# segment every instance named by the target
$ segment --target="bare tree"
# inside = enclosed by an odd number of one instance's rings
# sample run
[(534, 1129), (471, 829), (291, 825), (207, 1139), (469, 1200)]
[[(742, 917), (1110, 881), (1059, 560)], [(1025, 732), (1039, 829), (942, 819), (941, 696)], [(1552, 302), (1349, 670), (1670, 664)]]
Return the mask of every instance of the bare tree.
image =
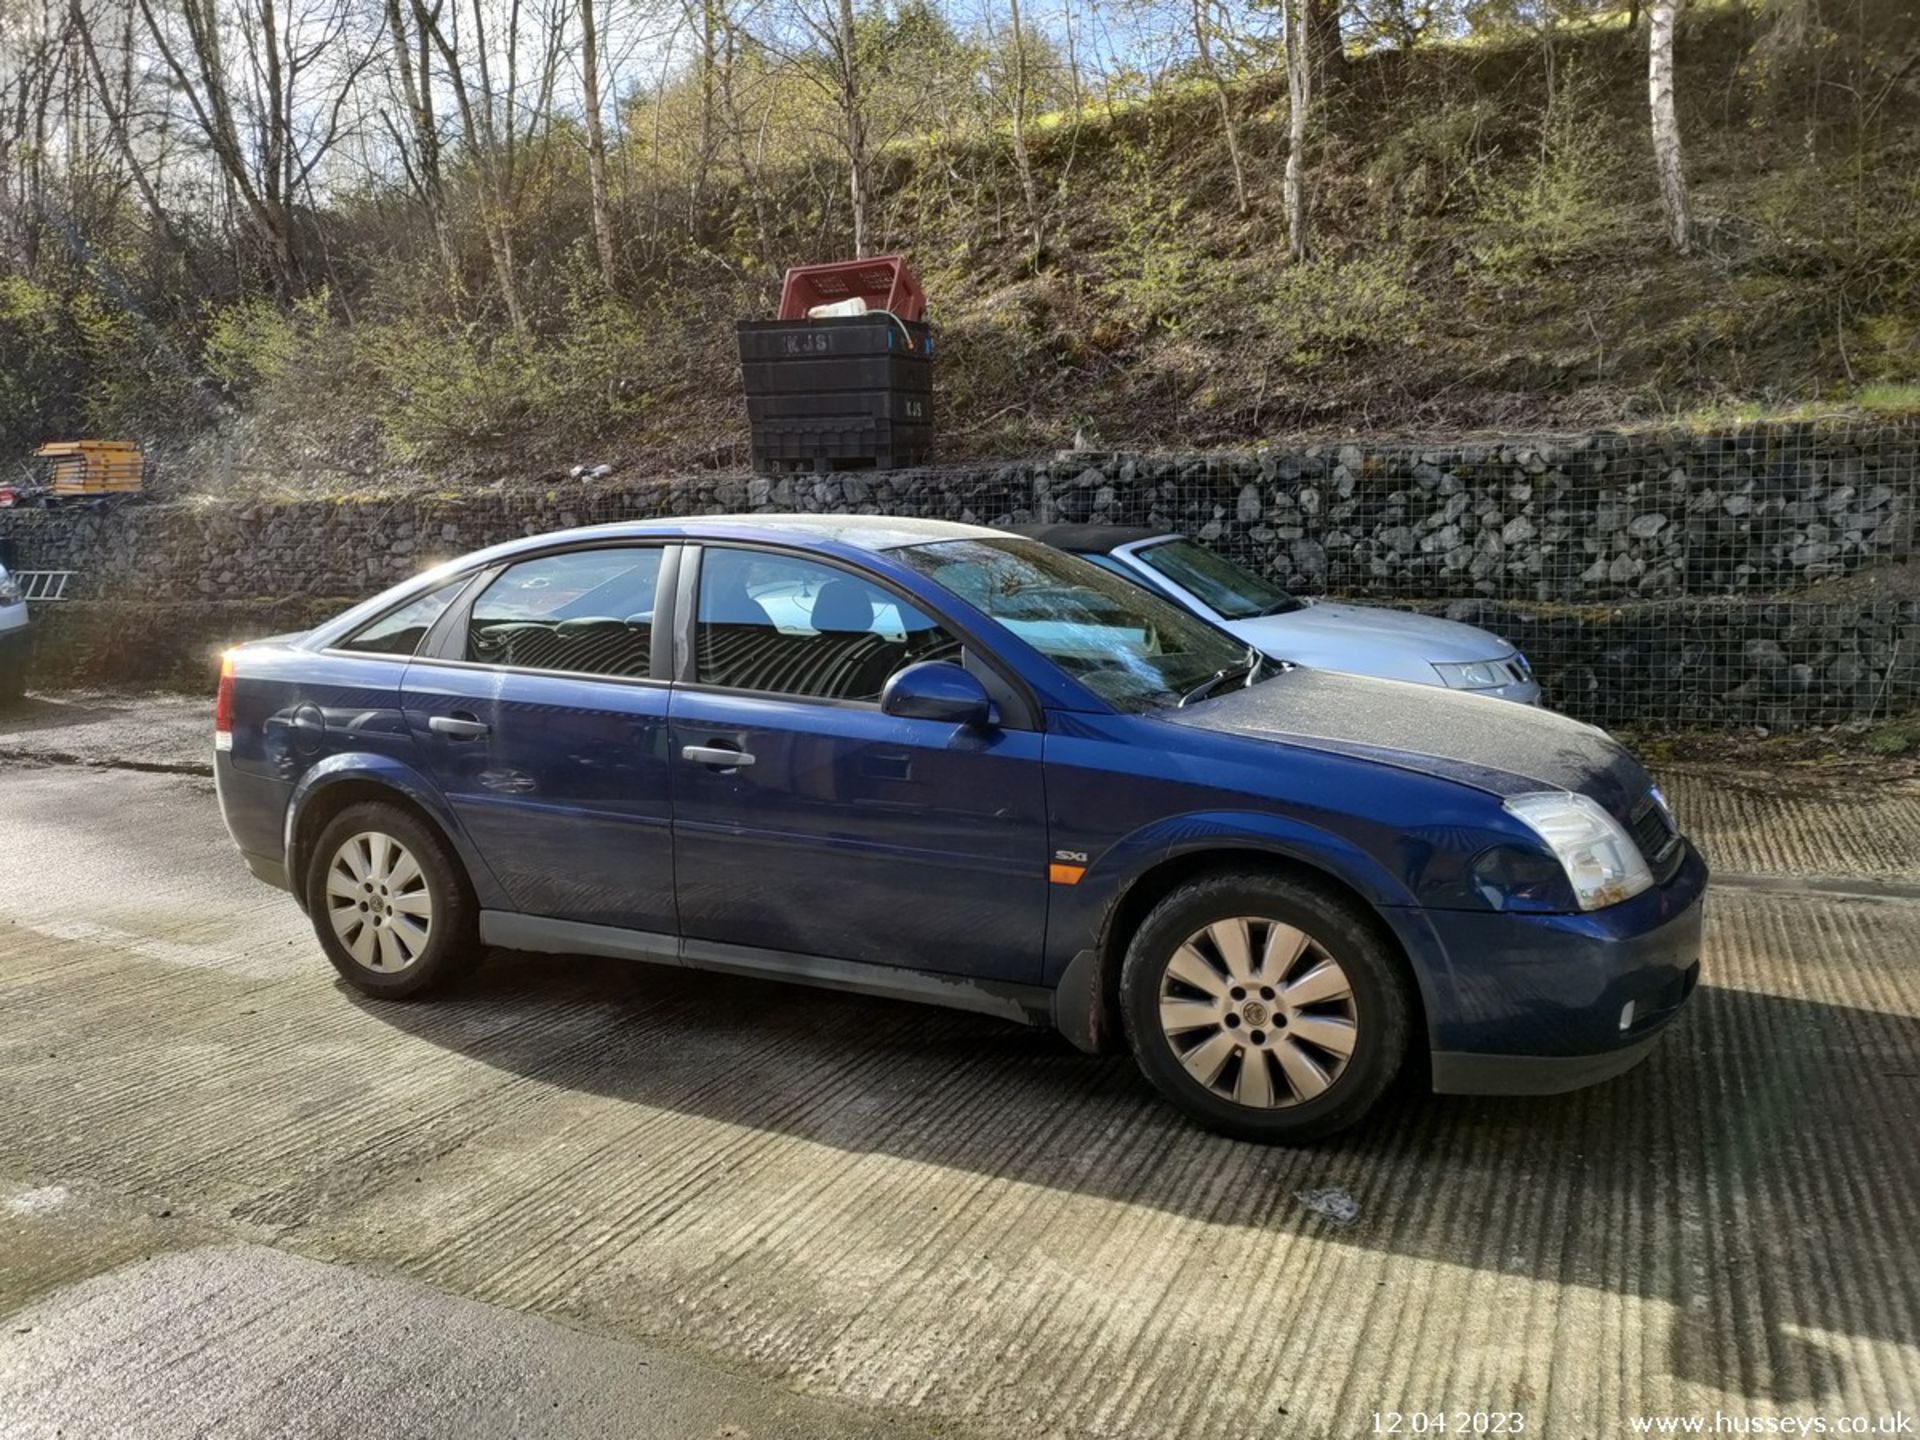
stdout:
[(147, 30), (192, 124), (199, 130), (261, 247), (277, 294), (289, 299), (302, 285), (294, 232), (294, 205), (313, 173), (341, 138), (344, 105), (375, 52), (354, 42), (349, 0), (323, 0), (282, 10), (278, 0), (182, 0), (177, 9), (136, 0)]
[(1214, 93), (1231, 165), (1237, 211), (1244, 216), (1249, 211), (1250, 204), (1238, 124), (1231, 90), (1215, 58), (1216, 24), (1214, 13), (1216, 0), (1190, 0), (1189, 14), (1198, 62)]
[(853, 249), (856, 257), (867, 254), (868, 194), (868, 124), (864, 87), (865, 76), (860, 53), (859, 35), (852, 0), (838, 0), (836, 25), (830, 36), (830, 49), (834, 63), (848, 169)]
[(600, 81), (599, 28), (595, 12), (597, 0), (579, 0), (582, 37), (581, 66), (592, 223), (602, 283), (610, 292), (615, 284), (615, 244), (607, 181), (606, 148), (602, 112), (603, 100)]
[(1681, 141), (1675, 105), (1674, 44), (1676, 0), (1654, 0), (1650, 6), (1649, 65), (1649, 93), (1653, 147), (1669, 238), (1676, 251), (1685, 254), (1691, 249), (1692, 229), (1689, 198), (1682, 164)]
[[(564, 39), (565, 0), (557, 0), (536, 29), (543, 39), (531, 102), (522, 97), (521, 46), (525, 24), (523, 0), (509, 0), (500, 33), (490, 39), (485, 0), (472, 0), (467, 35), (452, 34), (441, 16), (416, 4), (415, 13), (433, 43), (460, 116), (463, 140), (478, 174), (483, 191), (478, 207), (498, 287), (513, 330), (523, 337), (531, 332), (521, 295), (514, 244), (514, 223), (525, 178), (524, 154), (535, 133), (547, 125)], [(504, 78), (495, 80), (496, 62), (504, 65)], [(459, 44), (465, 44), (470, 55), (463, 57)]]
[(1045, 231), (1037, 184), (1027, 145), (1026, 130), (1031, 90), (1028, 65), (1028, 40), (1019, 0), (1008, 0), (1011, 35), (1011, 94), (1009, 102), (1012, 156), (1022, 193), (1031, 245), (1031, 257), (1035, 265), (1040, 264), (1045, 244)]
[(429, 33), (446, 0), (406, 0), (385, 0), (384, 13), (392, 48), (394, 73), (399, 82), (409, 128), (403, 133), (384, 110), (380, 116), (393, 140), (408, 183), (424, 208), (451, 287), (458, 288), (458, 262), (448, 223), (444, 177), (441, 159), (442, 143), (435, 106)]
[(1304, 184), (1304, 164), (1314, 83), (1314, 26), (1306, 8), (1311, 0), (1281, 0), (1289, 97), (1289, 151), (1284, 175), (1283, 192), (1290, 258), (1297, 263), (1306, 261), (1310, 254)]
[(17, 18), (0, 13), (0, 38), (8, 43), (0, 53), (0, 239), (30, 274), (35, 267), (49, 180), (49, 138), (58, 124), (56, 112), (67, 84), (63, 58), (71, 22), (68, 12), (49, 5), (24, 8)]
[(134, 142), (131, 115), (135, 102), (132, 68), (132, 11), (122, 10), (124, 28), (118, 42), (124, 61), (119, 75), (110, 77), (94, 35), (95, 20), (84, 11), (81, 0), (71, 0), (72, 30), (86, 63), (94, 100), (129, 179), (139, 193), (156, 233), (165, 237), (177, 252), (185, 249), (167, 207), (162, 203), (151, 168)]

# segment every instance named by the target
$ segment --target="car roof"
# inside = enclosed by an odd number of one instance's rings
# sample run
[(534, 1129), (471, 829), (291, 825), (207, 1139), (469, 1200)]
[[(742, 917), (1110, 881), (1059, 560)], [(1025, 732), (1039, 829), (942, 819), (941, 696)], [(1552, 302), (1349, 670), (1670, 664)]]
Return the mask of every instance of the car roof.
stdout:
[(549, 545), (557, 541), (665, 537), (779, 541), (811, 540), (876, 551), (965, 538), (997, 538), (1003, 533), (986, 527), (936, 519), (858, 514), (723, 514), (676, 517), (669, 519), (617, 522), (542, 534), (509, 544), (514, 548)]
[(1087, 523), (1018, 524), (1002, 527), (1004, 531), (1075, 553), (1106, 553), (1125, 545), (1157, 538), (1172, 538), (1174, 532), (1150, 528)]

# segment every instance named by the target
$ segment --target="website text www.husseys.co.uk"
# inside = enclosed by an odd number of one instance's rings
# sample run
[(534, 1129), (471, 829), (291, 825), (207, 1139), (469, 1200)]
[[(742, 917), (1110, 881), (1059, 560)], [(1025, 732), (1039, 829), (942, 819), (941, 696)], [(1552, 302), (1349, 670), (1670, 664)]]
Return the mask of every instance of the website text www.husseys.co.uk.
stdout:
[(1752, 1415), (1717, 1411), (1709, 1415), (1643, 1415), (1631, 1417), (1630, 1428), (1634, 1434), (1665, 1436), (1718, 1435), (1806, 1437), (1834, 1435), (1865, 1436), (1908, 1436), (1916, 1434), (1915, 1415), (1902, 1410), (1880, 1415)]

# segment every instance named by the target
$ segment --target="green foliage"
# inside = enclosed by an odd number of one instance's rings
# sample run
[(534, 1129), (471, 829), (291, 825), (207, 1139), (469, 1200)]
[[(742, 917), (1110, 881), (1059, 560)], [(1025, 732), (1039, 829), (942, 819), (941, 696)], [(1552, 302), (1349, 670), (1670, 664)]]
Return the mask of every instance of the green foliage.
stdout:
[(1863, 742), (1868, 752), (1885, 757), (1894, 757), (1920, 751), (1920, 715), (1912, 715), (1891, 721), (1868, 732)]
[(1117, 194), (1121, 199), (1118, 237), (1106, 253), (1107, 276), (1094, 290), (1104, 310), (1101, 341), (1111, 343), (1156, 332), (1179, 334), (1210, 297), (1231, 285), (1231, 265), (1202, 251), (1194, 242), (1200, 230), (1189, 196), (1171, 192), (1164, 182), (1165, 162), (1152, 151), (1151, 136), (1146, 146), (1123, 140), (1117, 147), (1120, 174)]
[(1488, 136), (1501, 125), (1501, 108), (1488, 96), (1456, 102), (1443, 102), (1435, 109), (1389, 135), (1365, 167), (1371, 184), (1389, 190), (1407, 210), (1418, 213), (1439, 213), (1485, 169), (1489, 147)]
[(1273, 347), (1295, 368), (1313, 367), (1379, 347), (1420, 343), (1431, 307), (1415, 285), (1413, 257), (1399, 249), (1387, 248), (1346, 258), (1320, 257), (1282, 270), (1273, 278), (1271, 294), (1255, 309), (1256, 323)]
[(7, 357), (0, 369), (0, 461), (44, 440), (92, 435), (134, 435), (171, 431), (199, 413), (190, 402), (193, 376), (181, 372), (154, 345), (152, 335), (123, 304), (89, 282), (36, 281), (20, 274), (0, 274), (0, 354)]
[(203, 359), (210, 374), (229, 388), (243, 391), (283, 379), (295, 368), (313, 360), (316, 345), (329, 325), (329, 293), (324, 287), (285, 310), (266, 297), (252, 297), (212, 311), (208, 323)]
[(541, 417), (547, 375), (532, 344), (509, 334), (494, 334), (476, 325), (440, 328), (402, 322), (376, 326), (366, 340), (365, 355), (382, 381), (385, 399), (378, 414), (383, 430), (398, 455), (413, 461), (431, 460), (456, 450), (492, 447), (527, 430)]
[(1473, 272), (1495, 281), (1510, 280), (1558, 266), (1615, 243), (1630, 229), (1633, 217), (1628, 205), (1637, 184), (1645, 185), (1608, 115), (1596, 105), (1591, 76), (1570, 65), (1551, 113), (1545, 123), (1536, 157), (1514, 169), (1476, 171), (1473, 186), (1478, 203), (1474, 225), (1466, 246)]

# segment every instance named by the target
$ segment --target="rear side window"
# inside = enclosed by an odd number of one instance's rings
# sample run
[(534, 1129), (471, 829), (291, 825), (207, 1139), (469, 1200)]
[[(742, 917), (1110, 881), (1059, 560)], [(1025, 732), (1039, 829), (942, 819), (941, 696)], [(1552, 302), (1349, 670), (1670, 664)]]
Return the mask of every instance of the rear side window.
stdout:
[(658, 548), (614, 547), (538, 557), (508, 567), (474, 601), (468, 623), (466, 658), (477, 662), (521, 668), (641, 679), (649, 675), (655, 602), (663, 552)]
[(877, 702), (888, 678), (905, 665), (928, 659), (961, 660), (962, 644), (924, 613), (885, 588), (845, 570), (795, 556), (710, 547), (702, 560), (696, 644), (699, 681), (728, 688), (801, 697)]
[(389, 612), (339, 643), (335, 648), (355, 652), (409, 656), (415, 653), (427, 633), (465, 586), (469, 577), (462, 577)]

